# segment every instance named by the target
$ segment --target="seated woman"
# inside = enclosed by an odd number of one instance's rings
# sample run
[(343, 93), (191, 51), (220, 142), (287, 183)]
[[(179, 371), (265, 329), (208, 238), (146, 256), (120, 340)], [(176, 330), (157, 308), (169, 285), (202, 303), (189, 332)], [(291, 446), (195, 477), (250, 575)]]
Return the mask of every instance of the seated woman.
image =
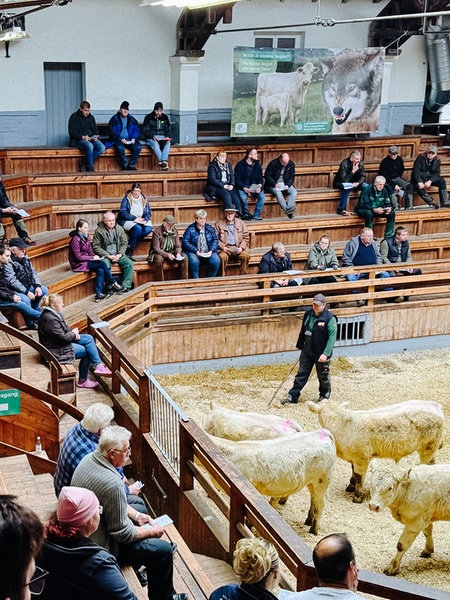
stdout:
[(241, 206), (240, 200), (234, 187), (235, 183), (233, 168), (231, 164), (226, 159), (227, 155), (225, 151), (221, 150), (209, 164), (207, 174), (207, 184), (204, 192), (204, 196), (207, 201), (211, 201), (214, 197), (224, 202), (224, 208), (236, 208), (239, 214)]
[(88, 379), (89, 369), (92, 363), (95, 375), (112, 376), (111, 372), (102, 362), (93, 337), (89, 334), (80, 334), (78, 328), (71, 329), (65, 321), (61, 312), (64, 306), (62, 297), (57, 294), (51, 294), (42, 299), (41, 304), (42, 312), (38, 321), (38, 330), (39, 342), (49, 350), (58, 360), (62, 364), (72, 363), (74, 359), (81, 359), (79, 365), (79, 379), (76, 385), (80, 388), (96, 388), (99, 383)]
[[(108, 266), (104, 260), (94, 253), (93, 247), (89, 235), (89, 225), (87, 221), (83, 219), (79, 219), (76, 224), (76, 229), (68, 233), (71, 238), (68, 254), (69, 262), (72, 271), (77, 272), (95, 272), (97, 276), (95, 283), (95, 301), (97, 302), (102, 300), (113, 293), (122, 291), (122, 287), (115, 281)], [(106, 285), (106, 295), (103, 291), (104, 282)]]
[[(323, 271), (328, 269), (337, 270), (339, 267), (338, 259), (334, 250), (331, 246), (331, 240), (327, 235), (323, 235), (318, 242), (315, 243), (309, 252), (305, 268), (307, 270), (318, 270)], [(314, 277), (308, 280), (308, 284), (327, 283), (331, 283), (336, 282), (336, 278), (332, 275), (320, 277), (321, 278)]]
[(97, 530), (103, 509), (94, 493), (87, 489), (71, 486), (62, 488), (58, 500), (56, 513), (52, 515), (47, 527), (47, 536), (37, 560), (39, 566), (49, 571), (45, 588), (41, 596), (42, 600), (77, 600), (81, 598), (88, 600), (107, 598), (118, 600), (135, 600), (136, 596), (131, 592), (114, 556), (91, 540), (89, 536)]
[(128, 234), (129, 239), (126, 254), (131, 258), (137, 245), (140, 240), (145, 238), (152, 230), (151, 216), (152, 212), (148, 201), (146, 197), (141, 191), (141, 184), (136, 182), (131, 185), (131, 190), (128, 190), (121, 203), (117, 219), (118, 222)]
[(277, 600), (273, 592), (279, 581), (279, 558), (275, 547), (267, 541), (261, 538), (251, 538), (249, 539), (241, 539), (237, 542), (233, 557), (233, 569), (242, 581), (240, 585), (235, 584), (223, 586), (215, 590), (211, 595), (209, 600)]

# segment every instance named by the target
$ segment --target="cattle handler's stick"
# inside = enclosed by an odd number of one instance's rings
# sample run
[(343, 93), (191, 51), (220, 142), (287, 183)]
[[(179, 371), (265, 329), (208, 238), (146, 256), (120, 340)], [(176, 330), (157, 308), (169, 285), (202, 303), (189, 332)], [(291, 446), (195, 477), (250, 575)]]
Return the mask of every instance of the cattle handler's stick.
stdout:
[(274, 399), (282, 387), (290, 376), (293, 371), (297, 366), (299, 364), (300, 358), (300, 356), (292, 367), (288, 374), (285, 378), (281, 383), (273, 395), (271, 399), (268, 404), (269, 408), (270, 407)]

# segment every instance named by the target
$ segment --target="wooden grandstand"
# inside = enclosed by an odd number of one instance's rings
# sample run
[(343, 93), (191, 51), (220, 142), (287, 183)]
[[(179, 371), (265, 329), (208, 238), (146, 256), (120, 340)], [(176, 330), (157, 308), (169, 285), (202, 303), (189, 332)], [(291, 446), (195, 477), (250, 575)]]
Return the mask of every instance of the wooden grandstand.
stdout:
[[(166, 282), (155, 282), (152, 267), (147, 261), (149, 239), (139, 244), (135, 266), (135, 289), (129, 294), (113, 297), (94, 305), (93, 276), (70, 271), (67, 263), (68, 233), (78, 218), (85, 218), (93, 229), (105, 210), (116, 210), (131, 181), (139, 181), (152, 206), (154, 223), (159, 223), (167, 212), (174, 215), (181, 231), (193, 220), (193, 212), (203, 206), (211, 223), (224, 214), (219, 202), (206, 202), (202, 196), (207, 166), (218, 150), (218, 145), (176, 146), (171, 151), (169, 172), (158, 171), (149, 149), (144, 149), (136, 173), (118, 171), (113, 150), (109, 150), (99, 159), (96, 173), (76, 173), (79, 151), (73, 148), (20, 148), (0, 150), (0, 163), (10, 201), (28, 210), (27, 226), (31, 237), (39, 243), (27, 252), (50, 291), (64, 294), (66, 320), (95, 336), (105, 362), (114, 371), (111, 381), (100, 380), (102, 391), (114, 406), (116, 421), (133, 432), (133, 476), (146, 482), (146, 498), (155, 513), (170, 513), (177, 527), (167, 533), (180, 546), (176, 564), (179, 591), (188, 591), (195, 600), (207, 599), (212, 583), (192, 552), (229, 561), (236, 540), (255, 531), (275, 543), (287, 574), (294, 578), (296, 590), (315, 585), (314, 569), (309, 565), (312, 552), (213, 445), (196, 424), (174, 408), (174, 437), (158, 425), (167, 419), (169, 400), (144, 367), (153, 364), (228, 357), (207, 340), (226, 337), (239, 356), (293, 349), (298, 327), (299, 313), (317, 291), (323, 291), (337, 307), (341, 322), (354, 315), (354, 291), (368, 303), (358, 311), (364, 319), (368, 342), (447, 333), (450, 325), (450, 209), (432, 210), (416, 197), (414, 211), (399, 211), (397, 221), (408, 228), (413, 256), (424, 275), (397, 279), (387, 291), (385, 283), (375, 277), (376, 268), (368, 268), (369, 278), (363, 282), (330, 284), (277, 290), (269, 287), (270, 277), (256, 274), (261, 255), (278, 239), (291, 251), (294, 267), (302, 269), (310, 246), (325, 232), (330, 235), (339, 256), (348, 238), (358, 234), (363, 224), (358, 216), (338, 217), (335, 212), (339, 195), (330, 185), (339, 162), (355, 148), (361, 151), (370, 182), (376, 174), (379, 163), (394, 140), (390, 138), (375, 138), (258, 145), (264, 166), (286, 149), (297, 166), (297, 217), (292, 220), (283, 217), (277, 203), (267, 196), (262, 222), (250, 222), (251, 252), (249, 275), (239, 277), (231, 264), (225, 278), (176, 281), (176, 271), (168, 271)], [(0, 389), (19, 388), (28, 401), (26, 418), (3, 417), (0, 421), (0, 455), (10, 457), (25, 455), (33, 476), (52, 472), (60, 435), (58, 410), (81, 419), (81, 410), (42, 388), (39, 376), (26, 367), (30, 351), (23, 333), (19, 343), (23, 362), (12, 372), (0, 370)], [(448, 598), (449, 593), (368, 572), (361, 572), (359, 590), (379, 597), (407, 599)], [(410, 135), (395, 139), (409, 171), (415, 156), (437, 138)], [(52, 448), (48, 458), (33, 455), (37, 424), (48, 423), (42, 434), (44, 448)], [(245, 149), (228, 143), (225, 147), (232, 164), (241, 158)], [(175, 331), (183, 353), (172, 356), (170, 342)], [(410, 301), (401, 305), (386, 304), (401, 293), (410, 296)], [(442, 152), (443, 174), (450, 178), (450, 158)], [(0, 336), (0, 344), (10, 349), (14, 335), (7, 331), (9, 337)], [(4, 219), (7, 238), (16, 236), (11, 223)], [(244, 331), (251, 342), (243, 349), (238, 342)], [(375, 225), (375, 235), (381, 239), (384, 223)], [(101, 320), (109, 321), (109, 327), (92, 327)], [(267, 336), (268, 327), (276, 326), (277, 335)], [(210, 477), (220, 485), (220, 492), (210, 482)], [(3, 476), (3, 489), (10, 490)], [(434, 318), (428, 316), (432, 306)]]

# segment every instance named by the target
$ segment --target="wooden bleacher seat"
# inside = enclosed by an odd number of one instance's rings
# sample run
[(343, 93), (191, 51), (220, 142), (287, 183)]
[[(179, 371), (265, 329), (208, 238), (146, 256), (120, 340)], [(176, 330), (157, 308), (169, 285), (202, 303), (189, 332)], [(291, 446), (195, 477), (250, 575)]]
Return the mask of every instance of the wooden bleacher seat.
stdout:
[(21, 368), (21, 349), (20, 345), (14, 337), (3, 331), (0, 331), (0, 369)]

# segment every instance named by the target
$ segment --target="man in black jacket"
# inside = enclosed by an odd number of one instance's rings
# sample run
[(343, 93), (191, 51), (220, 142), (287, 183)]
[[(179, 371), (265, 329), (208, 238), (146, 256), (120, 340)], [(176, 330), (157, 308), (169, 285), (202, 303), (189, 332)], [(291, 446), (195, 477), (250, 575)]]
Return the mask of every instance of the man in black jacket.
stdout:
[(417, 192), (426, 203), (436, 209), (439, 209), (439, 204), (433, 201), (432, 197), (429, 196), (428, 190), (432, 187), (438, 187), (439, 197), (439, 202), (441, 207), (450, 207), (445, 179), (440, 176), (440, 161), (437, 157), (437, 146), (430, 146), (425, 154), (419, 154), (414, 162), (412, 174), (412, 182)]
[(94, 161), (105, 151), (105, 146), (99, 139), (99, 134), (94, 116), (91, 113), (91, 105), (85, 100), (81, 102), (78, 110), (70, 116), (68, 126), (70, 141), (70, 145), (79, 148), (84, 155), (79, 161), (79, 167), (82, 172), (94, 172)]
[(329, 398), (331, 393), (330, 362), (337, 335), (337, 319), (326, 307), (326, 299), (321, 293), (313, 297), (312, 308), (305, 312), (301, 329), (296, 347), (301, 350), (299, 369), (295, 377), (293, 385), (285, 399), (280, 402), (284, 404), (294, 404), (298, 403), (301, 392), (307, 382), (313, 367), (315, 366), (319, 384), (319, 402)]
[(279, 157), (271, 161), (268, 165), (265, 172), (265, 183), (264, 187), (265, 191), (274, 195), (282, 209), (288, 217), (292, 219), (295, 215), (296, 208), (295, 203), (297, 195), (297, 191), (294, 186), (295, 176), (295, 163), (291, 161), (288, 153), (282, 153)]
[(163, 170), (169, 170), (168, 159), (171, 145), (172, 133), (169, 117), (163, 111), (163, 106), (162, 102), (156, 102), (153, 111), (145, 117), (143, 124), (143, 132), (145, 139), (145, 144), (151, 148), (157, 158), (159, 167)]
[(11, 218), (15, 228), (20, 238), (24, 240), (27, 245), (36, 245), (35, 241), (31, 240), (28, 233), (21, 215), (9, 200), (0, 174), (0, 243), (5, 243), (5, 232), (2, 223), (2, 218), (6, 216)]

